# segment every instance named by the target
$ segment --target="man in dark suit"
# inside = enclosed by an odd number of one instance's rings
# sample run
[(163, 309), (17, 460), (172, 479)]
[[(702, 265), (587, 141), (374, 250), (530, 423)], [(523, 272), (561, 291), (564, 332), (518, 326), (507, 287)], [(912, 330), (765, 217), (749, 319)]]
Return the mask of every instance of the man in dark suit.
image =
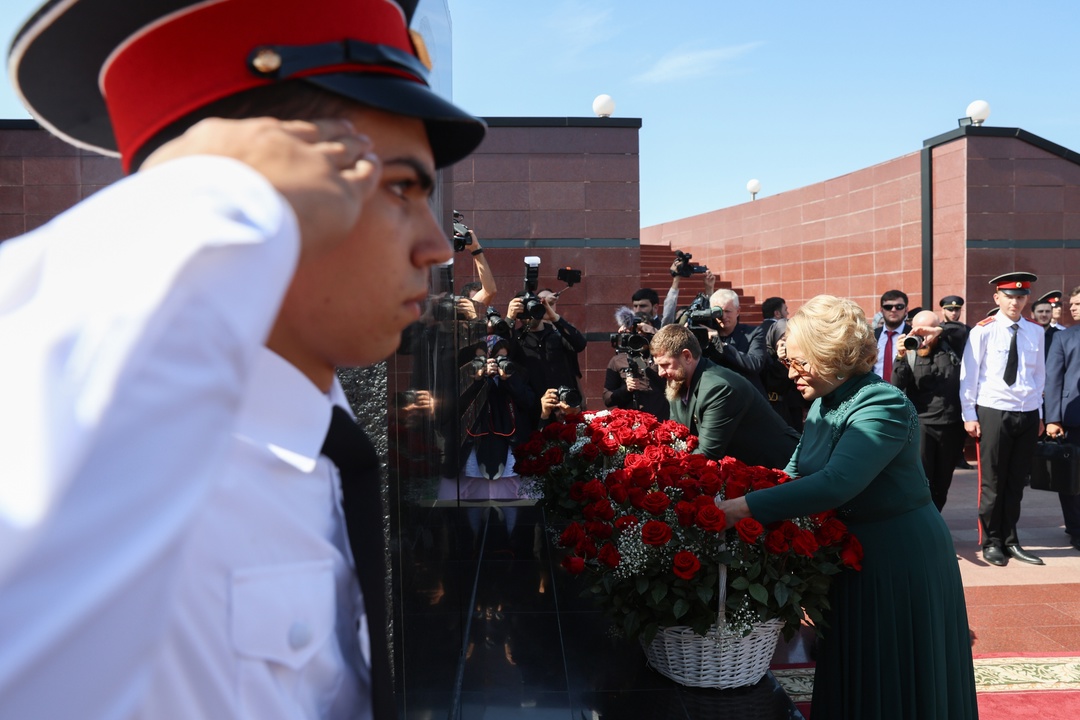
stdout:
[(883, 319), (883, 325), (875, 330), (875, 337), (878, 342), (878, 359), (874, 367), (874, 372), (887, 381), (891, 380), (892, 367), (897, 349), (895, 345), (901, 335), (907, 335), (911, 330), (911, 325), (907, 322), (908, 296), (900, 290), (890, 290), (881, 295), (880, 306)]
[(1054, 304), (1060, 304), (1063, 293), (1059, 291), (1050, 291), (1039, 298), (1032, 304), (1031, 311), (1032, 319), (1038, 324), (1044, 328), (1045, 336), (1044, 352), (1048, 354), (1055, 334), (1062, 330), (1052, 324)]
[(797, 444), (799, 436), (772, 409), (765, 398), (741, 375), (733, 370), (719, 366), (702, 357), (701, 346), (690, 330), (680, 325), (667, 325), (654, 335), (650, 347), (656, 368), (661, 378), (667, 381), (667, 395), (671, 408), (671, 419), (686, 425), (700, 439), (697, 451), (714, 460), (728, 455), (748, 464), (777, 468), (785, 467)]
[[(1048, 354), (1046, 365), (1045, 404), (1046, 434), (1052, 438), (1062, 437), (1080, 445), (1080, 325), (1075, 325), (1059, 332)], [(1080, 495), (1059, 494), (1066, 533), (1070, 536), (1072, 546), (1080, 551)], [(1076, 286), (1070, 293), (1069, 307), (1074, 323), (1080, 320), (1080, 286)]]

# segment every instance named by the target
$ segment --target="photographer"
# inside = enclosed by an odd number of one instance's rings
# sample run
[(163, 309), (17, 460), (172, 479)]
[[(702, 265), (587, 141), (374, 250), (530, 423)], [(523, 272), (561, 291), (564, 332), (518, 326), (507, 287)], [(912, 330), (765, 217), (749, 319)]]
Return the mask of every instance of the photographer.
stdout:
[[(518, 358), (524, 364), (531, 386), (538, 396), (542, 396), (548, 389), (564, 387), (572, 389), (581, 403), (579, 379), (581, 375), (577, 355), (585, 350), (587, 342), (583, 334), (557, 312), (558, 296), (548, 288), (533, 296), (526, 291), (520, 291), (509, 304), (505, 317), (521, 321), (513, 332), (513, 338), (521, 352)], [(527, 310), (526, 305), (533, 311), (531, 317)]]
[(920, 424), (920, 448), (922, 465), (929, 482), (932, 500), (939, 511), (944, 507), (956, 464), (956, 459), (966, 439), (960, 404), (960, 376), (962, 359), (945, 338), (937, 317), (932, 311), (922, 311), (913, 317), (911, 331), (897, 341), (898, 348), (892, 366), (891, 383), (906, 394), (918, 412)]
[(704, 282), (704, 291), (706, 295), (712, 295), (715, 287), (715, 275), (706, 267), (690, 263), (690, 255), (677, 250), (676, 257), (669, 269), (672, 279), (672, 283), (665, 297), (661, 322), (661, 326), (676, 322), (678, 300), (681, 278), (697, 274), (693, 268), (701, 268)]
[(703, 348), (705, 356), (717, 364), (735, 370), (746, 378), (763, 396), (767, 395), (762, 379), (762, 372), (766, 366), (767, 356), (765, 333), (739, 322), (739, 296), (731, 289), (719, 289), (710, 296), (710, 306), (721, 311), (722, 315), (716, 322), (716, 327), (709, 331), (709, 344)]
[(473, 257), (476, 274), (479, 278), (479, 282), (471, 282), (463, 286), (461, 295), (472, 300), (482, 308), (489, 306), (495, 298), (497, 291), (496, 281), (484, 254), (484, 250), (474, 230), (464, 224), (464, 216), (460, 213), (454, 210), (453, 237), (455, 250), (459, 252), (471, 247), (470, 253)]
[(653, 368), (648, 343), (655, 331), (646, 317), (635, 313), (629, 308), (624, 307), (616, 311), (615, 317), (618, 324), (618, 332), (611, 337), (616, 353), (607, 366), (604, 387), (603, 399), (605, 406), (646, 411), (656, 416), (661, 420), (668, 420), (670, 407), (664, 393), (666, 385)]
[(563, 422), (568, 414), (582, 411), (580, 404), (573, 404), (567, 400), (566, 388), (563, 388), (563, 392), (555, 388), (549, 388), (540, 398), (540, 417), (537, 429), (541, 429), (553, 422)]

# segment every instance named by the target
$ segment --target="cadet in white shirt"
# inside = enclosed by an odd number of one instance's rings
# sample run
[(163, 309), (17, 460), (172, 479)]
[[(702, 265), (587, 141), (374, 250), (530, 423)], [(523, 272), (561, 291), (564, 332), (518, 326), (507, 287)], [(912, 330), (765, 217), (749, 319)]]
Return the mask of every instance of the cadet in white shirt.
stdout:
[(1020, 546), (1016, 529), (1026, 477), (1029, 473), (1037, 439), (1042, 430), (1041, 411), (1045, 374), (1042, 327), (1020, 316), (1037, 276), (1024, 272), (1015, 272), (999, 276), (990, 281), (995, 287), (994, 299), (999, 311), (978, 323), (970, 332), (961, 367), (961, 408), (966, 431), (979, 441), (980, 498), (979, 511), (982, 551), (985, 562), (999, 566), (1007, 564), (1009, 558), (1041, 566), (1043, 561)]
[(381, 512), (376, 501), (359, 523), (341, 503), (343, 495), (377, 494), (377, 459), (367, 439), (356, 440), (360, 472), (332, 463), (327, 428), (349, 413), (334, 368), (377, 363), (396, 349), (403, 327), (419, 318), (431, 268), (452, 253), (429, 202), (436, 170), (467, 155), (483, 138), (484, 124), (432, 93), (403, 9), (388, 0), (223, 0), (213, 3), (166, 0), (83, 0), (51, 4), (28, 22), (11, 47), (12, 77), (33, 115), (48, 129), (77, 145), (118, 153), (132, 176), (100, 192), (31, 234), (0, 244), (0, 438), (0, 716), (16, 718), (396, 718), (386, 647)]

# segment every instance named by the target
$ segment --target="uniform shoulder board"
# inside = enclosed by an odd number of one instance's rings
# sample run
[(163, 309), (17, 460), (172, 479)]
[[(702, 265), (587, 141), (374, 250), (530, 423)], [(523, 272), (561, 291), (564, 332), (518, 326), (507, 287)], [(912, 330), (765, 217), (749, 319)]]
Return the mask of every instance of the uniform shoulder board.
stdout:
[(987, 317), (977, 323), (977, 326), (985, 326), (995, 322), (994, 317)]

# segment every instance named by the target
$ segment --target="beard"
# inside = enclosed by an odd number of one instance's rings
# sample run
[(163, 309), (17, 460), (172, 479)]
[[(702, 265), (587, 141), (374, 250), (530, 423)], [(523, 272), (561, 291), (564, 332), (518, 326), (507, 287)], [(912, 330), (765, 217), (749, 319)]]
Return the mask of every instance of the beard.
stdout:
[(666, 382), (665, 395), (666, 399), (670, 402), (682, 399), (685, 394), (687, 383), (686, 373), (682, 372), (677, 376), (669, 377)]

